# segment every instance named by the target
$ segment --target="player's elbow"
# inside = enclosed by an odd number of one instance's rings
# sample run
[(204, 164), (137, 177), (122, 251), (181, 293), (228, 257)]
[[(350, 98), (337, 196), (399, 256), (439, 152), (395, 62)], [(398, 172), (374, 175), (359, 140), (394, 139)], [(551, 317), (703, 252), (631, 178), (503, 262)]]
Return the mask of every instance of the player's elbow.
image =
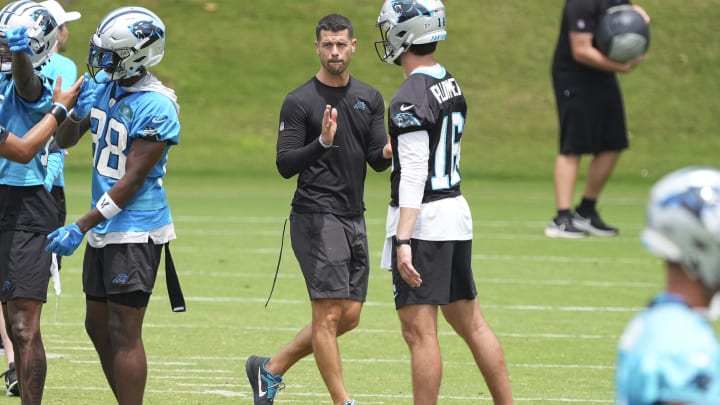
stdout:
[(13, 160), (17, 162), (22, 164), (26, 164), (30, 162), (33, 158), (35, 154), (28, 150), (20, 150), (13, 158)]
[(283, 178), (288, 179), (292, 177), (295, 174), (290, 168), (283, 164), (280, 160), (276, 160), (276, 166), (279, 173)]

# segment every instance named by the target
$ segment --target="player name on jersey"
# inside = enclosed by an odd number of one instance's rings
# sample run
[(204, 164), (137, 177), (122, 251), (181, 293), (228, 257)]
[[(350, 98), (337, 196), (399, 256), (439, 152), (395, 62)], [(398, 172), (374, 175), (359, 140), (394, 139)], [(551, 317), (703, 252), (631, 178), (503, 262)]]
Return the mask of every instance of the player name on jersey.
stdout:
[(462, 92), (459, 86), (454, 78), (449, 78), (434, 85), (429, 88), (430, 92), (432, 93), (439, 103), (445, 102), (451, 98), (461, 96)]

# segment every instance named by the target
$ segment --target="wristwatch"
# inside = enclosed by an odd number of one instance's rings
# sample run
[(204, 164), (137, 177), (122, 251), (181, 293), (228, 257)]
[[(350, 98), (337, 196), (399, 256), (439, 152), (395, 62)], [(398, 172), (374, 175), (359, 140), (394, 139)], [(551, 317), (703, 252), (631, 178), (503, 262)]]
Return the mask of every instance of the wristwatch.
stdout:
[(409, 239), (397, 239), (396, 237), (396, 244), (398, 248), (401, 245), (406, 245), (411, 246), (411, 240)]

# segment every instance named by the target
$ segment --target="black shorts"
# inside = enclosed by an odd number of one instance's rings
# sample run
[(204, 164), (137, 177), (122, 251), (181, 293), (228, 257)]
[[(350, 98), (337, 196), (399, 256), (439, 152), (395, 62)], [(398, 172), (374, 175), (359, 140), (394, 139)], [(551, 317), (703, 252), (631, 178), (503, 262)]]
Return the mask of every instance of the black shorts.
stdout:
[(364, 302), (367, 294), (369, 271), (368, 243), (364, 216), (344, 217), (323, 213), (298, 213), (293, 211), (290, 216), (290, 231), (292, 247), (303, 274), (310, 299), (345, 299)]
[(0, 286), (0, 301), (4, 303), (17, 298), (26, 298), (46, 302), (48, 286), (50, 277), (51, 255), (44, 251), (49, 242), (46, 234), (19, 230), (0, 230)]
[(116, 244), (109, 244), (102, 248), (94, 248), (88, 245), (86, 247), (83, 265), (83, 291), (89, 296), (100, 298), (115, 294), (122, 294), (139, 291), (150, 294), (154, 287), (162, 252), (163, 245), (157, 245), (152, 242), (146, 243)]
[(64, 226), (66, 219), (66, 201), (65, 196), (64, 187), (58, 186), (53, 186), (50, 193), (56, 202), (58, 206), (58, 227)]
[(48, 234), (58, 228), (58, 222), (60, 206), (50, 193), (42, 185), (23, 187), (0, 185), (0, 230), (20, 230)]
[(552, 75), (558, 115), (560, 132), (559, 149), (560, 154), (580, 155), (585, 154), (596, 154), (608, 151), (620, 151), (628, 148), (629, 144), (627, 133), (624, 106), (621, 92), (616, 76), (592, 80), (583, 78), (565, 76), (556, 73)]
[(429, 241), (412, 239), (413, 264), (422, 277), (422, 285), (416, 288), (409, 286), (401, 277), (397, 267), (396, 246), (392, 250), (392, 272), (394, 297), (396, 310), (406, 305), (418, 304), (445, 305), (462, 299), (471, 300), (477, 296), (471, 265), (472, 255), (472, 241)]

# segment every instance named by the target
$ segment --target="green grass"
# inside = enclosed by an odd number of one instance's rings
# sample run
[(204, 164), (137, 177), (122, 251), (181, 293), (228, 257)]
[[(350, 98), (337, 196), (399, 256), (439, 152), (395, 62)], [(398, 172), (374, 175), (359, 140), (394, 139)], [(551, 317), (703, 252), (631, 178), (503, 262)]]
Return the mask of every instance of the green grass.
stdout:
[[(514, 393), (519, 403), (611, 403), (615, 346), (624, 324), (661, 286), (660, 262), (642, 251), (637, 238), (642, 222), (644, 201), (649, 184), (641, 182), (616, 182), (608, 192), (603, 213), (623, 229), (620, 237), (571, 241), (546, 239), (541, 232), (551, 213), (552, 195), (541, 181), (471, 180), (464, 183), (464, 191), (473, 208), (475, 227), (474, 268), (483, 312), (500, 339), (506, 353)], [(275, 293), (268, 307), (264, 308), (276, 266), (283, 224), (294, 188), (294, 181), (273, 177), (173, 176), (171, 172), (166, 181), (179, 238), (171, 244), (189, 308), (186, 313), (171, 313), (162, 275), (146, 315), (144, 338), (150, 364), (146, 404), (226, 404), (249, 403), (250, 389), (244, 374), (244, 360), (249, 354), (270, 354), (289, 341), (309, 319), (309, 306), (303, 281), (289, 245), (288, 235)], [(353, 396), (364, 404), (411, 404), (408, 351), (402, 339), (393, 305), (390, 275), (379, 268), (387, 193), (386, 174), (371, 174), (367, 189), (367, 215), (372, 267), (368, 299), (359, 329), (340, 339), (346, 383)], [(93, 349), (83, 330), (83, 298), (80, 279), (82, 254), (66, 258), (62, 272), (63, 292), (59, 298), (50, 297), (43, 315), (43, 333), (49, 359), (45, 404), (96, 404), (112, 402)], [(467, 348), (443, 321), (439, 325), (445, 365), (441, 404), (490, 403), (488, 392)], [(330, 401), (311, 357), (301, 362), (285, 376), (288, 386), (280, 395), (282, 403), (316, 404)], [(87, 207), (87, 172), (68, 171), (69, 219), (77, 218)]]
[[(720, 141), (720, 78), (720, 42), (713, 40), (720, 14), (717, 0), (642, 0), (652, 19), (652, 42), (649, 57), (635, 72), (622, 76), (632, 147), (626, 152), (602, 198), (602, 214), (623, 231), (616, 239), (548, 240), (541, 233), (553, 210), (552, 169), (557, 139), (549, 70), (562, 0), (478, 0), (471, 2), (447, 0), (449, 40), (440, 45), (438, 57), (459, 80), (471, 107), (463, 144), (463, 190), (471, 204), (475, 221), (474, 270), (484, 313), (503, 344), (518, 404), (611, 403), (615, 346), (626, 321), (663, 285), (659, 261), (643, 252), (638, 241), (646, 196), (652, 182), (670, 169), (689, 164), (716, 164)], [(313, 48), (315, 22), (326, 13), (341, 12), (353, 19), (359, 44), (351, 66), (354, 75), (378, 87), (388, 101), (402, 79), (401, 69), (379, 62), (371, 44), (379, 38), (374, 23), (381, 1), (321, 0), (216, 0), (216, 11), (206, 11), (206, 0), (140, 0), (134, 3), (158, 12), (167, 25), (168, 39), (165, 60), (153, 70), (180, 95), (182, 128), (181, 144), (171, 152), (166, 182), (179, 238), (171, 245), (189, 307), (187, 313), (172, 314), (161, 275), (146, 318), (144, 338), (150, 364), (146, 404), (248, 404), (250, 393), (244, 374), (244, 358), (253, 353), (269, 354), (291, 339), (310, 317), (304, 284), (287, 239), (275, 292), (268, 308), (264, 308), (276, 266), (283, 222), (288, 212), (295, 180), (282, 180), (273, 166), (278, 110), (285, 95), (317, 71), (318, 61)], [(387, 174), (370, 174), (366, 194), (368, 228), (373, 267), (361, 327), (341, 339), (345, 377), (350, 393), (363, 404), (411, 404), (409, 358), (392, 304), (390, 275), (379, 268), (388, 191)], [(84, 306), (81, 283), (81, 253), (64, 260), (62, 297), (50, 297), (43, 315), (43, 335), (49, 359), (45, 404), (106, 404), (114, 402), (83, 326)], [(464, 344), (441, 322), (441, 337), (445, 369), (440, 404), (490, 403), (487, 390)], [(84, 138), (67, 159), (68, 220), (79, 217), (89, 206), (89, 140)], [(119, 4), (109, 0), (67, 0), (66, 9), (82, 11), (84, 18), (71, 24), (70, 56), (83, 65), (88, 39), (102, 17)], [(330, 402), (312, 359), (302, 361), (286, 375), (287, 386), (278, 403), (313, 404)]]

